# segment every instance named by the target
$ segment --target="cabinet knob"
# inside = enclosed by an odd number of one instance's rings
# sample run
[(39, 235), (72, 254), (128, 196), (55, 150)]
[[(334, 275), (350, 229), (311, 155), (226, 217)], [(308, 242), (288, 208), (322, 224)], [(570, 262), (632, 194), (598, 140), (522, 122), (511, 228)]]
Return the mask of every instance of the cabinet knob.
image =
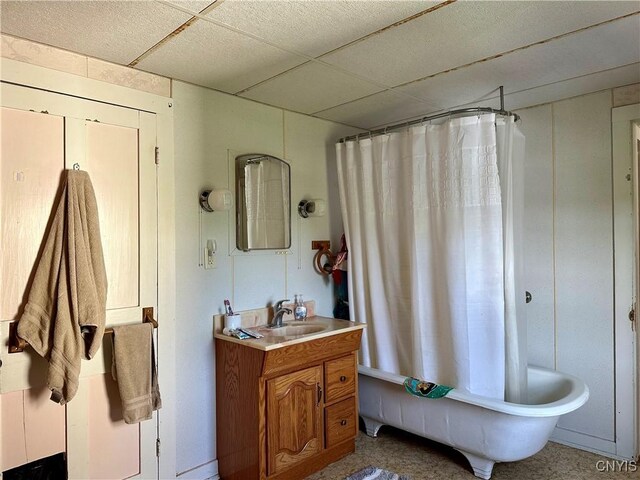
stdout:
[(346, 426), (347, 424), (347, 420), (343, 420), (345, 419), (341, 420), (340, 425), (342, 426)]
[(340, 382), (345, 382), (346, 380), (346, 376), (342, 375), (340, 378)]

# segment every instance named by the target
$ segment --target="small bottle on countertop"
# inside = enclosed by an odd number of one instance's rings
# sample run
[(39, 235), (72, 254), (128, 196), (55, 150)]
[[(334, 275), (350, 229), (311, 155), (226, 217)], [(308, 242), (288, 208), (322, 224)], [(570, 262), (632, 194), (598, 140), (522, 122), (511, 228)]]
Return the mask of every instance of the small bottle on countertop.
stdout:
[(302, 294), (295, 295), (294, 314), (294, 320), (302, 320), (306, 319), (307, 315), (307, 309), (304, 303)]

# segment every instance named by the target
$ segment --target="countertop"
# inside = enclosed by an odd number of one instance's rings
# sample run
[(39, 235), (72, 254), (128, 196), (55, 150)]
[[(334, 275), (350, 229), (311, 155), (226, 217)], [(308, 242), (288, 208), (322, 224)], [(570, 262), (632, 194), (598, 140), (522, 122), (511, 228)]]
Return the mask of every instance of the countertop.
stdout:
[(237, 343), (253, 348), (264, 351), (276, 349), (295, 344), (356, 330), (363, 329), (367, 325), (364, 323), (357, 323), (345, 320), (331, 318), (318, 316), (312, 316), (301, 322), (285, 322), (285, 327), (292, 324), (314, 326), (327, 326), (324, 330), (318, 332), (299, 335), (278, 335), (278, 329), (268, 329), (264, 326), (246, 327), (252, 330), (257, 331), (265, 335), (262, 339), (249, 339), (241, 340), (234, 337), (228, 336), (219, 331), (214, 331), (214, 338), (222, 340)]

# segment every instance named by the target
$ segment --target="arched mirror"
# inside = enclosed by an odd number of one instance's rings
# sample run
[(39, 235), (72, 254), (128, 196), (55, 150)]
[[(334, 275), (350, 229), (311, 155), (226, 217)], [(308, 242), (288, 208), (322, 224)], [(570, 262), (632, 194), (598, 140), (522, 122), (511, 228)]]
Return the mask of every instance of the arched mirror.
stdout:
[(236, 184), (236, 248), (244, 251), (274, 249), (287, 249), (291, 246), (290, 205), (290, 165), (279, 158), (264, 154), (244, 154), (236, 157), (235, 162)]

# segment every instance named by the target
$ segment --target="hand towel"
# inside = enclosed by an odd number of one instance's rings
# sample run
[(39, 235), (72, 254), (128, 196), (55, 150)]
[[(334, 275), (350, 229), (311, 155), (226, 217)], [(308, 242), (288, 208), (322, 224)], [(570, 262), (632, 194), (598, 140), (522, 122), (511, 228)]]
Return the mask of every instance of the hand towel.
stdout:
[(84, 171), (67, 170), (63, 176), (64, 186), (38, 262), (26, 305), (18, 323), (17, 334), (31, 345), (37, 353), (48, 360), (47, 386), (52, 391), (51, 400), (61, 404), (69, 402), (77, 392), (81, 358), (91, 359), (100, 347), (105, 328), (107, 281), (100, 235), (98, 212), (95, 194), (88, 174)]
[(152, 418), (152, 412), (161, 408), (161, 401), (157, 377), (157, 371), (155, 361), (155, 350), (153, 342), (153, 326), (149, 323), (113, 327), (113, 351), (112, 372), (113, 378), (117, 381), (122, 402), (124, 420), (128, 425)]

